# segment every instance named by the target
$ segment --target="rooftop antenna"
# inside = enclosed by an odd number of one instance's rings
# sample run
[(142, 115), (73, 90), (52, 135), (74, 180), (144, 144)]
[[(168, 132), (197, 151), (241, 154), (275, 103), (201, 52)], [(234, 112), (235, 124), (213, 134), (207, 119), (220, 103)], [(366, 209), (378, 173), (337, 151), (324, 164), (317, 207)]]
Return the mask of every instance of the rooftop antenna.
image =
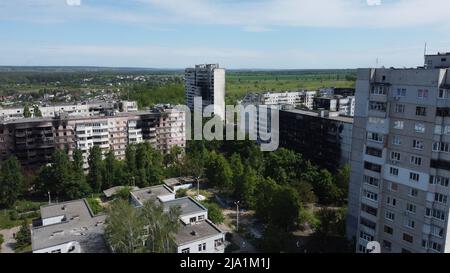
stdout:
[(427, 42), (425, 42), (424, 51), (424, 66), (426, 67), (427, 66), (426, 61), (427, 47)]
[(379, 59), (377, 56), (376, 61), (376, 68), (378, 68), (379, 64)]

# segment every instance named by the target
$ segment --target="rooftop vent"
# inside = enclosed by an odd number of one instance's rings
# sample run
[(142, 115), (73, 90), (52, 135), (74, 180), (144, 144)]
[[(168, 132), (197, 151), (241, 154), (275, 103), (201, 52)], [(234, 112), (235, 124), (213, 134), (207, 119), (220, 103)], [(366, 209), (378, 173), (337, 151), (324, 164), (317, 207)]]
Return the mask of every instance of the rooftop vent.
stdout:
[(197, 234), (197, 232), (196, 231), (192, 231), (190, 234), (193, 236), (196, 236)]
[(61, 208), (62, 210), (66, 210), (66, 205), (63, 205)]

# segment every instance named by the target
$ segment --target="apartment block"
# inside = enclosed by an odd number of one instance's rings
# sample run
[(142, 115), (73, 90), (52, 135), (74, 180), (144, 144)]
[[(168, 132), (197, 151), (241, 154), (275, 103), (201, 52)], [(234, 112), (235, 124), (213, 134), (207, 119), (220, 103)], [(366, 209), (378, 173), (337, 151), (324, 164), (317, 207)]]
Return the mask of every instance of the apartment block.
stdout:
[[(133, 101), (88, 101), (86, 102), (75, 103), (71, 104), (69, 103), (53, 105), (37, 105), (43, 117), (52, 118), (61, 115), (66, 115), (76, 117), (83, 117), (98, 116), (110, 112), (138, 112), (137, 102)], [(12, 120), (23, 119), (24, 117), (23, 112), (25, 107), (9, 107), (7, 108), (0, 108), (0, 120), (7, 121)], [(29, 110), (33, 118), (34, 116), (34, 107), (30, 106)]]
[(340, 116), (336, 113), (330, 113), (327, 111), (314, 112), (288, 108), (280, 110), (279, 121), (279, 131), (280, 147), (282, 147), (296, 151), (302, 154), (304, 158), (309, 160), (318, 165), (333, 171), (350, 162), (353, 121), (351, 117), (344, 117)]
[(129, 144), (148, 142), (152, 144), (155, 148), (164, 152), (169, 152), (172, 147), (177, 146), (184, 148), (186, 143), (185, 113), (167, 106), (155, 108), (147, 112), (120, 113), (104, 116), (80, 117), (63, 115), (53, 118), (31, 118), (15, 120), (0, 124), (0, 159), (4, 159), (14, 154), (24, 165), (33, 166), (38, 166), (48, 162), (55, 149), (65, 149), (70, 157), (75, 149), (79, 149), (83, 152), (86, 168), (87, 164), (88, 153), (91, 147), (96, 146), (100, 147), (103, 153), (113, 150), (116, 157), (121, 160), (125, 158), (125, 150)]
[(213, 113), (218, 116), (223, 120), (225, 120), (225, 69), (220, 68), (218, 64), (207, 64), (203, 65), (196, 65), (195, 68), (187, 68), (185, 71), (185, 85), (186, 105), (194, 112), (194, 97), (201, 97), (203, 102), (202, 109), (196, 109), (203, 111), (206, 106), (210, 105), (214, 105), (214, 109)]
[(378, 241), (384, 253), (450, 253), (448, 220), (449, 214), (450, 148), (450, 69), (446, 68), (446, 55), (439, 54), (426, 56), (426, 68), (408, 69), (359, 69), (357, 74), (356, 93), (356, 105), (353, 130), (351, 161), (351, 177), (349, 191), (349, 205), (347, 221), (347, 234), (349, 238), (356, 238), (358, 252), (365, 252), (368, 241)]

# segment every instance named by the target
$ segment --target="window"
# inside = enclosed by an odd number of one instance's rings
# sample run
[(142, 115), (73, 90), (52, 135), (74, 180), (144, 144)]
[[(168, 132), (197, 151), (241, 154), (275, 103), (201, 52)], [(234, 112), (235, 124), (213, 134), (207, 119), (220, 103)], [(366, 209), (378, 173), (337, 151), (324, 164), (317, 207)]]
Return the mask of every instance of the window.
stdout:
[(396, 104), (395, 107), (395, 113), (404, 113), (405, 111), (405, 105), (403, 104)]
[(421, 166), (422, 164), (422, 158), (420, 157), (415, 156), (411, 156), (411, 164), (418, 166)]
[(181, 252), (184, 253), (190, 253), (190, 248), (185, 248), (184, 250), (183, 248)]
[(371, 94), (376, 95), (386, 95), (387, 93), (387, 88), (384, 86), (372, 86), (371, 93)]
[(379, 186), (379, 179), (369, 176), (365, 175), (363, 179), (364, 181), (364, 183), (377, 187)]
[(206, 243), (202, 243), (204, 244), (199, 244), (198, 246), (198, 250), (199, 252), (207, 250), (206, 249)]
[(440, 203), (445, 204), (447, 203), (447, 195), (444, 195), (439, 193), (435, 193), (435, 201)]
[(410, 188), (409, 192), (409, 196), (412, 197), (417, 197), (418, 195), (418, 190), (413, 188)]
[(426, 216), (432, 218), (434, 218), (440, 220), (445, 221), (445, 212), (437, 209), (434, 209), (426, 208)]
[(402, 143), (401, 138), (398, 136), (394, 136), (392, 139), (392, 144), (398, 146), (400, 146)]
[(404, 88), (397, 88), (396, 96), (401, 97), (405, 97), (406, 95), (406, 89)]
[(412, 172), (410, 172), (410, 180), (417, 182), (419, 181), (420, 177), (420, 175), (416, 173)]
[(389, 185), (388, 183), (389, 190), (394, 192), (398, 191), (398, 184), (393, 182), (389, 182)]
[(426, 107), (416, 107), (416, 116), (426, 116)]
[(409, 212), (414, 214), (416, 213), (416, 209), (417, 209), (416, 205), (408, 203), (407, 202), (406, 208), (407, 212)]
[(391, 152), (391, 160), (398, 161), (400, 161), (401, 157), (401, 154), (398, 152), (393, 152), (395, 151)]
[(366, 147), (366, 154), (369, 155), (376, 157), (377, 157), (381, 158), (382, 156), (382, 150), (380, 149), (370, 147)]
[(440, 89), (439, 91), (438, 98), (443, 99), (448, 99), (449, 95), (449, 90), (445, 89)]
[(385, 112), (387, 107), (387, 103), (377, 102), (372, 101), (370, 102), (369, 103), (369, 110)]
[(404, 126), (404, 121), (394, 121), (394, 129), (403, 130)]
[(433, 145), (432, 150), (436, 152), (440, 152), (449, 153), (450, 151), (450, 147), (449, 143), (439, 142), (434, 142)]
[(205, 219), (205, 216), (204, 215), (200, 215), (199, 217), (198, 215), (198, 221), (201, 221)]
[(409, 243), (413, 243), (413, 237), (411, 235), (404, 233), (403, 236), (403, 240)]
[(377, 216), (377, 209), (372, 207), (365, 204), (361, 204), (361, 211), (362, 211), (374, 216)]
[(386, 219), (390, 221), (394, 221), (395, 219), (395, 214), (393, 212), (387, 211), (386, 210), (385, 217)]
[(415, 132), (420, 133), (425, 133), (426, 127), (425, 129), (425, 124), (421, 123), (416, 123), (415, 126)]
[(406, 219), (405, 222), (405, 227), (412, 229), (416, 228), (415, 227), (415, 221), (411, 219)]
[(444, 187), (448, 187), (450, 179), (445, 177), (437, 176), (430, 176), (430, 180), (429, 183), (435, 185), (439, 185)]
[(393, 235), (393, 228), (389, 226), (384, 226), (384, 232), (388, 234)]
[(364, 190), (363, 192), (363, 196), (368, 199), (373, 201), (377, 201), (378, 199), (378, 194), (372, 192), (367, 190)]
[(430, 227), (430, 232), (431, 234), (440, 238), (443, 238), (444, 233), (444, 229), (438, 226), (432, 225)]
[(387, 205), (394, 207), (396, 206), (396, 198), (393, 198), (388, 196), (386, 200)]
[(424, 148), (424, 142), (419, 140), (413, 140), (413, 147), (414, 149), (423, 150)]
[(387, 241), (388, 240), (383, 240), (382, 245), (382, 247), (389, 251), (390, 251), (392, 246), (391, 242)]
[(422, 240), (422, 247), (426, 248), (427, 249), (431, 249), (437, 252), (441, 252), (442, 250), (442, 245), (431, 240)]
[(376, 133), (368, 132), (367, 134), (367, 138), (370, 142), (371, 141), (379, 143), (383, 143), (384, 141), (384, 136), (378, 133)]
[(381, 173), (381, 165), (376, 164), (365, 161), (364, 164), (364, 168), (367, 170), (373, 171), (374, 172)]
[(450, 108), (446, 107), (438, 107), (436, 110), (436, 116), (441, 117), (446, 117), (450, 116)]
[(361, 231), (360, 234), (360, 238), (369, 242), (373, 241), (374, 240), (374, 236), (371, 235)]
[(368, 228), (372, 229), (376, 229), (376, 223), (374, 223), (374, 222), (367, 219), (363, 217), (360, 217), (360, 224)]
[(399, 170), (398, 168), (390, 167), (390, 174), (394, 176), (398, 176), (399, 174)]
[(197, 218), (195, 217), (191, 217), (190, 219), (190, 223), (195, 223), (197, 220)]
[(418, 92), (418, 98), (420, 99), (424, 99), (428, 98), (428, 90), (426, 89), (419, 89)]

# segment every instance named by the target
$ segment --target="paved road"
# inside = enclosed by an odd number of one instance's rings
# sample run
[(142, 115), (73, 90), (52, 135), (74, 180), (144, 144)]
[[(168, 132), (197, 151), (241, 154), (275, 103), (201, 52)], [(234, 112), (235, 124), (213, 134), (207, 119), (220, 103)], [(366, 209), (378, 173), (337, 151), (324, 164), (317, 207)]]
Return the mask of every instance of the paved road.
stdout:
[(16, 242), (14, 238), (13, 239), (13, 234), (18, 232), (20, 228), (21, 227), (15, 227), (13, 228), (4, 230), (0, 230), (0, 234), (2, 234), (4, 238), (4, 242), (1, 246), (1, 253), (14, 253), (14, 252), (13, 248)]

